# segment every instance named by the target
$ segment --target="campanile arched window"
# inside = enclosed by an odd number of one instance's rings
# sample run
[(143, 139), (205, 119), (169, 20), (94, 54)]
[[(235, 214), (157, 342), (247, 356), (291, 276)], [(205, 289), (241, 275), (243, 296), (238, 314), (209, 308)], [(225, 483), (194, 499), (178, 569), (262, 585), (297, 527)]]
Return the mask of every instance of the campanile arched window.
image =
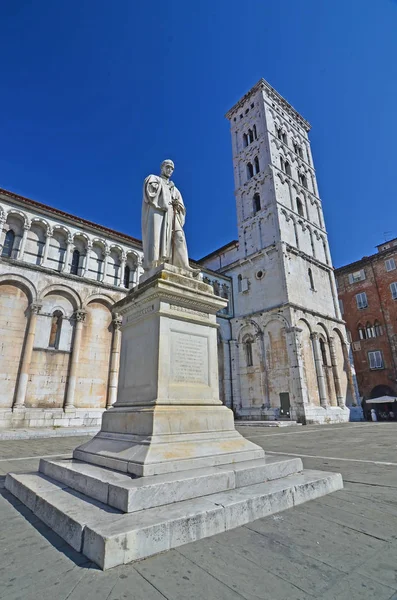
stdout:
[(312, 272), (311, 268), (308, 269), (308, 274), (310, 283), (310, 287), (313, 291), (315, 289), (314, 285), (314, 281)]
[(130, 268), (127, 264), (125, 267), (124, 276), (124, 281), (123, 283), (125, 288), (129, 289), (130, 280), (131, 272)]
[(259, 193), (255, 193), (253, 197), (253, 208), (255, 214), (261, 210), (261, 204), (260, 197)]
[(14, 245), (15, 239), (15, 235), (14, 231), (10, 229), (6, 234), (1, 256), (4, 257), (12, 257), (12, 253)]
[(247, 339), (244, 343), (245, 350), (246, 362), (247, 367), (249, 367), (253, 366), (253, 356), (252, 345), (253, 343), (251, 339)]
[(75, 249), (73, 252), (70, 273), (73, 274), (78, 275), (78, 272), (80, 260), (80, 254), (79, 250)]

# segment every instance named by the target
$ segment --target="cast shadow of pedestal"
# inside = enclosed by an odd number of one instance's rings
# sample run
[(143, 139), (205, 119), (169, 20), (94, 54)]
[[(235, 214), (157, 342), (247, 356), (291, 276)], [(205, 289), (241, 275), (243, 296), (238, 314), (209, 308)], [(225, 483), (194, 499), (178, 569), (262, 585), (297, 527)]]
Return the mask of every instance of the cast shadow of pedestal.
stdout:
[[(9, 503), (30, 525), (34, 527), (37, 532), (48, 541), (51, 546), (57, 550), (70, 560), (77, 566), (100, 571), (102, 570), (94, 563), (68, 545), (65, 541), (49, 527), (42, 522), (36, 515), (14, 496), (4, 487), (5, 481), (5, 476), (0, 476), (0, 497)], [(31, 559), (34, 560), (34, 554)]]

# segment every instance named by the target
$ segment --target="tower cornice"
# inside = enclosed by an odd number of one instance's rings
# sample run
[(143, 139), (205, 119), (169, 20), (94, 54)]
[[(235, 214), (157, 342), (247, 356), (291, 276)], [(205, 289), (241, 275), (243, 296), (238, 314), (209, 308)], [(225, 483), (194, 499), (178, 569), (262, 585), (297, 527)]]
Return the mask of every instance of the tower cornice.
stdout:
[(245, 103), (250, 97), (260, 90), (266, 90), (270, 98), (276, 100), (286, 112), (296, 119), (299, 124), (304, 128), (306, 132), (310, 131), (311, 127), (310, 123), (307, 121), (275, 90), (265, 79), (261, 78), (232, 108), (226, 113), (225, 117), (230, 121), (236, 113)]

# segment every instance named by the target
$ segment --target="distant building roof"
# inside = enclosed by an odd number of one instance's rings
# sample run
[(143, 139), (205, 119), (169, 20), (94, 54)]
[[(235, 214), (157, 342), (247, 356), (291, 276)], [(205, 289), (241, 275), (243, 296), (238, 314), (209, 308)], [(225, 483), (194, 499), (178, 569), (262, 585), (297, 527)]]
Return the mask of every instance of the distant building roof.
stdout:
[(63, 211), (61, 210), (17, 194), (13, 192), (0, 188), (0, 199), (2, 195), (7, 197), (14, 201), (21, 202), (35, 209), (46, 212), (65, 219), (71, 220), (78, 224), (96, 229), (102, 231), (105, 236), (106, 234), (122, 238), (135, 245), (141, 246), (142, 244), (141, 240), (128, 235), (90, 221)]
[(229, 248), (233, 247), (238, 245), (238, 240), (232, 240), (232, 241), (217, 249), (196, 261), (194, 261), (200, 264), (200, 263), (210, 258), (223, 252)]

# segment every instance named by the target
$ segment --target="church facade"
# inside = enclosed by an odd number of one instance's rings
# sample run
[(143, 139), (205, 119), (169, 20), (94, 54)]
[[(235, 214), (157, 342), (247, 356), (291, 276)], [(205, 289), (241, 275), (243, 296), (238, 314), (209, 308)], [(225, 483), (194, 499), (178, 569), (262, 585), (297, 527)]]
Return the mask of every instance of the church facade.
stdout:
[[(219, 314), (218, 353), (220, 397), (240, 418), (259, 419), (290, 418), (309, 423), (322, 423), (349, 420), (347, 405), (354, 403), (354, 391), (345, 326), (340, 314), (327, 238), (308, 137), (309, 125), (269, 84), (262, 80), (227, 113), (231, 126), (238, 226), (238, 239), (199, 260), (204, 280), (212, 284), (216, 294), (228, 299), (228, 307)], [(0, 190), (0, 427), (100, 425), (101, 413), (116, 400), (121, 336), (119, 317), (111, 307), (136, 285), (142, 272), (142, 243), (136, 239), (4, 190)]]

